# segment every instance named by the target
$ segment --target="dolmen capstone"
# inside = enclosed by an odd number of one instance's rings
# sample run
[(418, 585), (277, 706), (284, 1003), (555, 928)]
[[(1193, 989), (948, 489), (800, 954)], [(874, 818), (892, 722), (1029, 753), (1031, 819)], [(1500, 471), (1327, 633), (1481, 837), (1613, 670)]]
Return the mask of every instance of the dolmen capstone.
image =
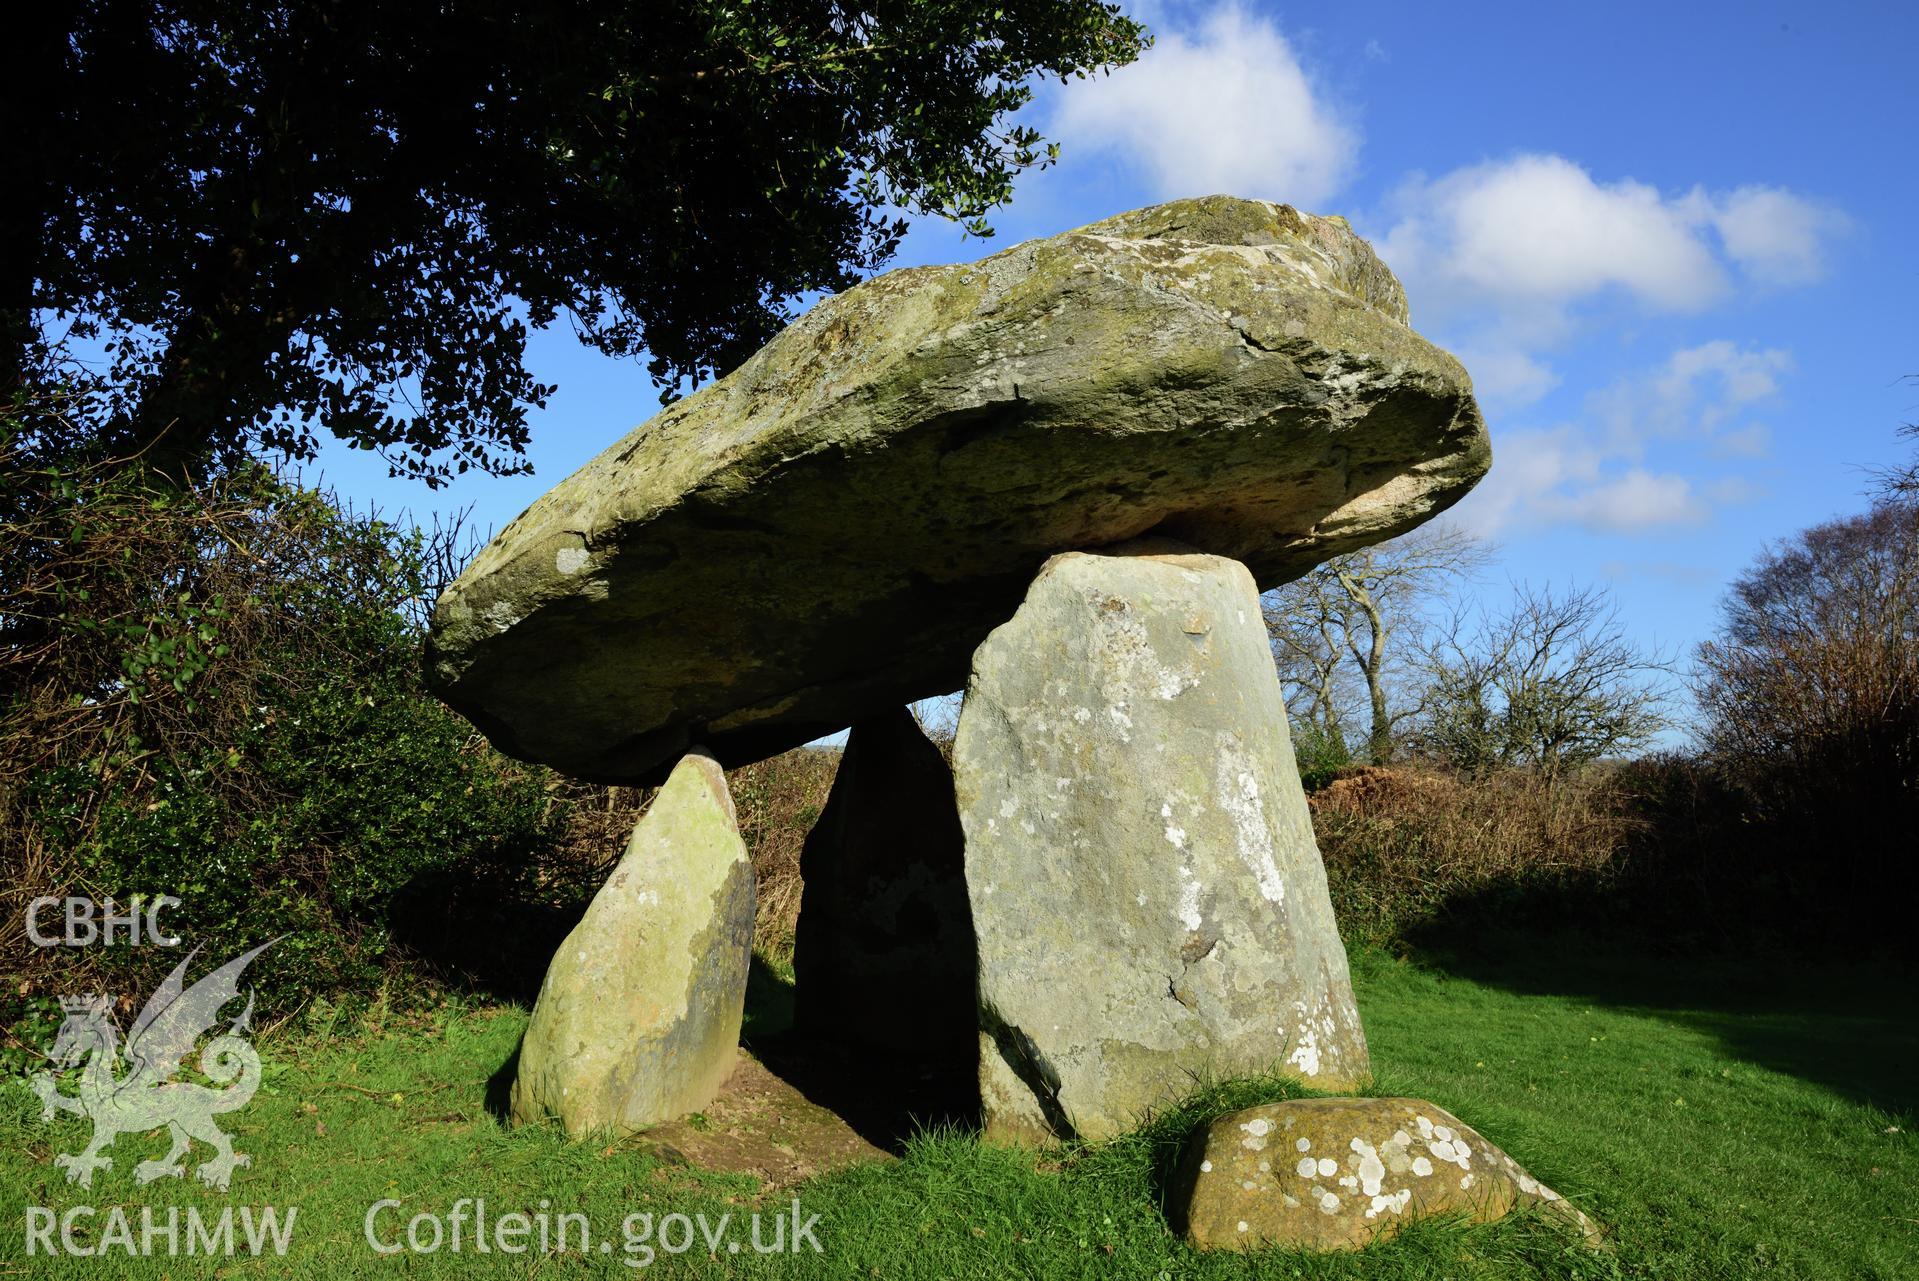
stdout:
[(483, 549), (437, 602), (427, 658), (431, 686), (506, 753), (608, 784), (655, 783), (694, 742), (731, 768), (837, 731), (860, 719), (962, 687), (978, 644), (1013, 613), (1046, 558), (1155, 533), (1243, 563), (1265, 589), (1333, 556), (1408, 531), (1463, 496), (1490, 464), (1487, 435), (1461, 364), (1411, 331), (1399, 283), (1345, 222), (1262, 202), (1215, 197), (1156, 206), (960, 265), (897, 270), (822, 301), (736, 370), (633, 430), (537, 501)]
[[(1209, 1077), (1279, 1069), (1334, 1089), (1366, 1079), (1366, 1049), (1291, 750), (1256, 594), (1338, 554), (1408, 531), (1458, 500), (1489, 466), (1488, 440), (1463, 367), (1411, 330), (1400, 284), (1344, 221), (1265, 202), (1210, 197), (1142, 209), (966, 264), (895, 271), (824, 300), (735, 371), (637, 428), (540, 499), (487, 546), (437, 602), (427, 661), (431, 686), (505, 752), (596, 781), (681, 787), (686, 758), (716, 795), (718, 773), (853, 724), (842, 775), (807, 853), (797, 956), (799, 1022), (826, 1036), (898, 1048), (970, 1042), (976, 1048), (987, 1134), (1013, 1142), (1110, 1136)], [(563, 1114), (553, 1088), (598, 1091), (594, 1115), (633, 1125), (667, 1107), (694, 1109), (722, 1071), (715, 1028), (738, 1027), (738, 900), (709, 893), (712, 933), (684, 915), (655, 922), (679, 858), (690, 881), (710, 885), (708, 834), (648, 837), (661, 901), (627, 893), (626, 953), (712, 936), (717, 976), (646, 1018), (535, 1017), (520, 1069), (531, 1114)], [(562, 948), (547, 990), (593, 989), (605, 1009), (639, 1009), (652, 974)], [(966, 684), (950, 778), (903, 708)], [(536, 1036), (576, 1064), (571, 1079), (533, 1049)], [(633, 1084), (666, 1071), (694, 1084)]]

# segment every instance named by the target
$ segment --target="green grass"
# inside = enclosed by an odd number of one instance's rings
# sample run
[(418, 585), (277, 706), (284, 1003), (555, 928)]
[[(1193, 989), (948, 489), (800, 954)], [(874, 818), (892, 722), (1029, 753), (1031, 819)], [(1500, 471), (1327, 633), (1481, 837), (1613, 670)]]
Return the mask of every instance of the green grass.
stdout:
[[(1034, 1154), (988, 1149), (960, 1134), (925, 1135), (896, 1163), (854, 1169), (799, 1189), (804, 1214), (819, 1214), (820, 1255), (659, 1254), (649, 1274), (796, 1277), (1720, 1278), (1919, 1278), (1919, 1172), (1911, 1111), (1919, 1077), (1919, 1010), (1896, 974), (1798, 968), (1783, 982), (1746, 969), (1637, 961), (1558, 946), (1439, 969), (1361, 953), (1355, 971), (1382, 1092), (1419, 1094), (1456, 1112), (1614, 1230), (1612, 1250), (1589, 1252), (1553, 1224), (1524, 1216), (1486, 1227), (1428, 1222), (1356, 1255), (1199, 1255), (1168, 1234), (1154, 1191), (1169, 1148), (1204, 1114), (1284, 1093), (1284, 1082), (1230, 1084), (1155, 1122), (1142, 1135), (1087, 1151)], [(51, 1157), (85, 1142), (86, 1124), (70, 1117), (45, 1125), (24, 1088), (0, 1089), (0, 1276), (247, 1277), (624, 1276), (618, 1226), (632, 1212), (733, 1214), (732, 1238), (756, 1199), (752, 1181), (660, 1165), (629, 1147), (567, 1143), (551, 1131), (505, 1131), (488, 1106), (524, 1020), (519, 1010), (451, 1005), (424, 1017), (375, 1016), (346, 1034), (309, 1029), (265, 1037), (266, 1081), (251, 1106), (225, 1120), (253, 1161), (225, 1195), (176, 1180), (136, 1189), (130, 1167), (164, 1148), (163, 1139), (122, 1136), (90, 1193), (65, 1184)], [(287, 1258), (26, 1259), (25, 1207), (85, 1205), (138, 1206), (299, 1206)], [(443, 1216), (459, 1196), (485, 1196), (490, 1217), (516, 1210), (580, 1211), (615, 1244), (611, 1254), (375, 1256), (361, 1236), (366, 1207), (386, 1197)]]

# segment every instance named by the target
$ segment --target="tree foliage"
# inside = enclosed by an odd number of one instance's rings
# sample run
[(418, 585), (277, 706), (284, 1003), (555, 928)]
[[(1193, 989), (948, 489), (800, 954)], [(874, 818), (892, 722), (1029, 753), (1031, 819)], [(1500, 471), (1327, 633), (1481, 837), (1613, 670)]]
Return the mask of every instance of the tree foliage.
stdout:
[(25, 8), (10, 21), (0, 276), (0, 393), (59, 380), (66, 360), (103, 354), (109, 371), (79, 412), (107, 452), (189, 467), (265, 449), (311, 458), (322, 428), (434, 482), (467, 470), (520, 470), (529, 413), (552, 392), (526, 366), (528, 330), (567, 319), (586, 343), (616, 357), (646, 351), (665, 394), (733, 367), (780, 327), (792, 299), (849, 286), (895, 252), (909, 211), (949, 216), (981, 236), (1019, 171), (1053, 154), (1032, 128), (1009, 123), (1040, 75), (1075, 76), (1133, 59), (1144, 30), (1101, 0), (569, 0), (536, 6), (464, 0), (416, 4), (345, 0), (85, 0)]

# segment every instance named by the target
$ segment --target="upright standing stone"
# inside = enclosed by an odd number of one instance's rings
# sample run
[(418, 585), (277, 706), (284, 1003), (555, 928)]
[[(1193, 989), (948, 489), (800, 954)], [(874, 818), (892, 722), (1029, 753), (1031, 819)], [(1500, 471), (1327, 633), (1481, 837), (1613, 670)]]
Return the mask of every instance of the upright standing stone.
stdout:
[(979, 962), (981, 1086), (988, 1136), (1006, 1141), (1110, 1137), (1207, 1078), (1285, 1069), (1322, 1088), (1348, 1088), (1369, 1074), (1367, 1052), (1290, 742), (1282, 698), (1251, 574), (1238, 562), (1162, 543), (1109, 554), (1066, 553), (1047, 561), (1014, 616), (977, 650), (955, 742), (955, 772)]
[(807, 1033), (871, 1048), (922, 1056), (971, 1046), (974, 1026), (974, 945), (963, 872), (964, 853), (950, 766), (904, 707), (854, 723), (827, 803), (802, 853), (803, 898), (795, 939), (796, 1025)]
[(722, 771), (713, 757), (695, 750), (679, 762), (635, 828), (622, 858), (550, 964), (521, 1047), (510, 1107), (516, 1123), (557, 1117), (570, 1135), (599, 1129), (632, 1130), (699, 1110), (709, 1103), (734, 1067), (755, 918), (755, 881)]

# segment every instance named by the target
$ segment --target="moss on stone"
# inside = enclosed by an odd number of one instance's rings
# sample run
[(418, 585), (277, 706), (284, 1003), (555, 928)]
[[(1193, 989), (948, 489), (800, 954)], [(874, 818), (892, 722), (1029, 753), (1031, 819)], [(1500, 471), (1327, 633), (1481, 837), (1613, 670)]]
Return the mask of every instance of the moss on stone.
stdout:
[(1487, 467), (1486, 434), (1460, 364), (1404, 326), (1404, 295), (1374, 253), (1341, 222), (1261, 202), (1212, 197), (1141, 210), (967, 264), (893, 272), (823, 301), (733, 373), (644, 423), (539, 500), (478, 555), (437, 605), (428, 671), (437, 690), (508, 752), (604, 782), (651, 781), (694, 740), (737, 764), (960, 682), (972, 649), (1016, 604), (1032, 572), (1052, 552), (1110, 544), (1156, 528), (1247, 564), (1263, 586), (1287, 579), (1331, 555), (1405, 531), (1458, 499)]

